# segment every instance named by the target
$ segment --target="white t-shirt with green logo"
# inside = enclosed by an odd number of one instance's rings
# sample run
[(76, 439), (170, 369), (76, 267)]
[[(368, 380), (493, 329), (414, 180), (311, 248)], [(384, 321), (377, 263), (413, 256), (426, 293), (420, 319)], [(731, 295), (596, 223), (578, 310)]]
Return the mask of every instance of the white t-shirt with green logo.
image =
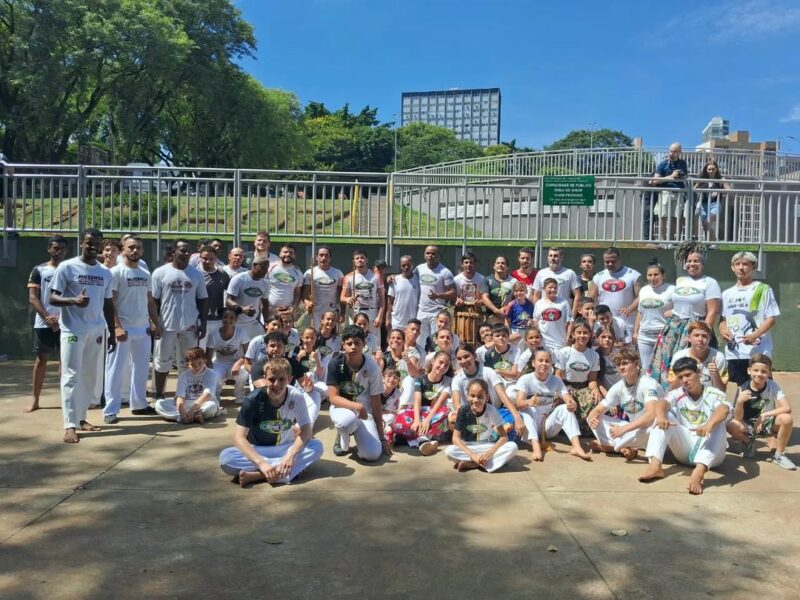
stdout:
[(355, 307), (356, 311), (363, 310), (371, 310), (379, 308), (378, 298), (382, 293), (384, 287), (380, 277), (369, 269), (364, 273), (355, 272), (347, 275), (344, 280), (343, 287), (348, 295), (356, 299)]
[(666, 317), (664, 313), (672, 309), (672, 297), (676, 286), (665, 283), (655, 288), (649, 285), (645, 286), (640, 290), (638, 311), (641, 315), (639, 327), (639, 339), (654, 342), (666, 323)]
[(432, 269), (425, 263), (416, 266), (415, 272), (419, 278), (420, 286), (420, 296), (418, 312), (418, 319), (421, 316), (434, 316), (448, 305), (445, 300), (438, 298), (433, 300), (429, 296), (429, 292), (433, 291), (438, 294), (445, 293), (449, 287), (455, 286), (454, 277), (450, 270), (440, 263)]
[(293, 306), (295, 290), (302, 287), (304, 278), (300, 269), (293, 265), (285, 266), (280, 262), (269, 272), (269, 304), (271, 312), (274, 308), (285, 306)]
[(716, 280), (710, 277), (704, 276), (695, 279), (687, 275), (677, 278), (672, 298), (674, 314), (684, 318), (698, 317), (703, 319), (707, 314), (706, 300), (718, 299), (722, 297), (720, 286)]
[(659, 386), (655, 380), (646, 375), (641, 375), (634, 386), (629, 386), (623, 378), (611, 387), (601, 403), (607, 410), (620, 406), (629, 421), (634, 421), (644, 409), (647, 403), (658, 400), (659, 396)]
[(699, 400), (694, 400), (683, 387), (668, 392), (664, 398), (670, 405), (670, 412), (680, 425), (690, 429), (695, 429), (705, 424), (720, 405), (726, 405), (730, 411), (731, 407), (724, 392), (712, 387), (703, 387), (703, 392)]
[(722, 297), (722, 315), (725, 319), (728, 329), (733, 333), (734, 339), (733, 343), (726, 344), (725, 355), (729, 360), (738, 359), (748, 359), (752, 354), (763, 353), (770, 356), (772, 351), (772, 340), (770, 330), (762, 335), (753, 346), (743, 342), (743, 337), (757, 329), (768, 317), (776, 317), (780, 315), (780, 311), (771, 288), (763, 282), (753, 282), (747, 286), (741, 287), (734, 286), (726, 290)]
[(339, 311), (340, 305), (338, 287), (343, 278), (343, 274), (339, 269), (332, 267), (326, 270), (322, 270), (317, 265), (313, 269), (306, 271), (304, 275), (304, 285), (309, 286), (311, 285), (312, 272), (314, 281), (313, 294), (314, 303), (315, 305), (314, 312), (318, 314), (330, 310)]
[(251, 323), (258, 320), (261, 310), (261, 301), (263, 296), (268, 296), (270, 287), (269, 279), (266, 276), (258, 280), (254, 279), (249, 271), (235, 275), (231, 280), (226, 291), (226, 297), (230, 297), (238, 304), (243, 307), (248, 306), (256, 309), (254, 315), (240, 314), (237, 320), (237, 324), (244, 325)]
[(558, 351), (556, 356), (556, 368), (562, 370), (564, 374), (564, 380), (573, 383), (582, 383), (588, 381), (590, 372), (600, 372), (599, 354), (595, 350), (588, 348), (581, 352), (575, 349), (571, 346), (565, 346)]

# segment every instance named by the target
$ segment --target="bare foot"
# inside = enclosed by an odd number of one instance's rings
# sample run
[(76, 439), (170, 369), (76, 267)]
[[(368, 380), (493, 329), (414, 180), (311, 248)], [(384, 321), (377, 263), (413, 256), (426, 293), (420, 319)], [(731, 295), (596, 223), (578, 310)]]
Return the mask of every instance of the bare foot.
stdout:
[(30, 405), (23, 409), (24, 414), (25, 413), (30, 413), (35, 411), (39, 409), (39, 404), (38, 400), (33, 400)]
[(479, 468), (479, 464), (474, 461), (462, 461), (457, 464), (457, 469), (460, 473), (465, 471)]
[(703, 493), (703, 489), (702, 484), (703, 480), (702, 476), (697, 476), (693, 474), (690, 479), (686, 487), (690, 494), (699, 495)]
[(638, 449), (632, 448), (624, 448), (620, 450), (620, 454), (624, 457), (627, 462), (633, 461), (638, 455)]
[(77, 443), (80, 441), (79, 437), (76, 432), (75, 428), (69, 428), (65, 430), (63, 441), (66, 443)]
[(83, 431), (87, 431), (92, 432), (97, 431), (101, 431), (101, 428), (93, 425), (87, 421), (85, 420), (84, 420), (80, 422), (80, 429)]
[(638, 478), (640, 482), (650, 482), (655, 480), (660, 479), (665, 477), (665, 473), (660, 464), (653, 464), (651, 463), (646, 471)]
[(198, 412), (194, 414), (196, 415), (194, 417), (194, 422), (198, 423), (199, 424), (204, 424), (204, 418), (202, 412)]
[(240, 486), (244, 488), (257, 481), (264, 480), (264, 475), (259, 471), (250, 471), (240, 470), (238, 477)]
[(586, 452), (583, 448), (579, 447), (574, 447), (570, 450), (570, 454), (588, 462), (592, 462), (592, 458), (590, 454)]
[(543, 455), (541, 447), (537, 442), (532, 443), (532, 460), (538, 462), (543, 462)]

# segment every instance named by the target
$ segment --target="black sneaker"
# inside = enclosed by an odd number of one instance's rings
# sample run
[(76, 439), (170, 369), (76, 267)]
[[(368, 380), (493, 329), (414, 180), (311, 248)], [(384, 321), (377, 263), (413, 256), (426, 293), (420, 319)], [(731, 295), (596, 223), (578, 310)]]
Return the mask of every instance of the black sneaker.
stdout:
[(343, 449), (341, 443), (341, 436), (337, 433), (333, 448), (333, 452), (335, 456), (342, 456), (347, 455), (348, 451)]
[(138, 409), (134, 409), (130, 412), (134, 415), (140, 416), (145, 415), (157, 415), (158, 413), (153, 407), (148, 405), (146, 408)]

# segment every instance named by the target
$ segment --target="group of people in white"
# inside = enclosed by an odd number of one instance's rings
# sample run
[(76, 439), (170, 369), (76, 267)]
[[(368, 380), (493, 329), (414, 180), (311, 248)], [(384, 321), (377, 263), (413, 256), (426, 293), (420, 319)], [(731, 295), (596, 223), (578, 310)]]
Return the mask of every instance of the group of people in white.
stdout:
[[(426, 246), (421, 264), (404, 254), (394, 274), (381, 259), (370, 268), (366, 251), (355, 251), (347, 274), (332, 265), (332, 248), (317, 245), (312, 268), (305, 271), (295, 265), (295, 247), (286, 242), (272, 255), (267, 233), (257, 233), (252, 253), (235, 246), (223, 257), (221, 240), (202, 240), (197, 249), (182, 239), (166, 250), (163, 265), (151, 271), (142, 258), (142, 241), (133, 235), (110, 241), (94, 228), (84, 231), (78, 256), (65, 260), (67, 240), (57, 235), (48, 241), (49, 260), (33, 269), (28, 286), (31, 307), (35, 310), (32, 412), (37, 409), (49, 355), (60, 352), (64, 442), (77, 443), (83, 433), (100, 429), (87, 420), (89, 406), (102, 405), (104, 423), (116, 424), (125, 403), (134, 415), (159, 415), (172, 421), (201, 424), (220, 415), (223, 388), (230, 381), (238, 411), (232, 446), (221, 451), (220, 466), (243, 486), (260, 480), (286, 484), (320, 458), (324, 447), (314, 436), (314, 424), (325, 401), (336, 433), (333, 453), (339, 457), (354, 451), (363, 461), (376, 461), (402, 443), (429, 457), (443, 445), (456, 470), (498, 470), (524, 447), (537, 462), (552, 445), (551, 438), (563, 433), (573, 456), (590, 462), (592, 452), (616, 453), (632, 462), (643, 450), (647, 464), (640, 481), (664, 478), (662, 463), (667, 447), (679, 462), (695, 467), (687, 487), (692, 494), (701, 494), (705, 473), (725, 460), (729, 433), (746, 457), (754, 457), (757, 437), (768, 436), (774, 464), (789, 470), (796, 468), (785, 452), (793, 427), (790, 405), (772, 377), (771, 331), (780, 313), (771, 288), (753, 279), (758, 259), (749, 252), (736, 252), (730, 262), (737, 283), (723, 292), (716, 280), (704, 273), (706, 247), (693, 241), (680, 246), (684, 273), (673, 283), (665, 282), (665, 269), (653, 261), (644, 274), (623, 264), (620, 250), (611, 246), (602, 253), (603, 268), (597, 271), (593, 254), (582, 255), (579, 273), (563, 265), (563, 251), (550, 247), (545, 268), (535, 270), (533, 249), (520, 248), (514, 271), (505, 255), (495, 258), (490, 275), (478, 274), (476, 255), (466, 252), (456, 275), (441, 263), (437, 245)], [(177, 366), (176, 394), (165, 398), (167, 375)], [(733, 401), (725, 394), (729, 380), (738, 386)], [(147, 390), (151, 369), (154, 401), (149, 403)], [(717, 350), (717, 328), (724, 348)]]

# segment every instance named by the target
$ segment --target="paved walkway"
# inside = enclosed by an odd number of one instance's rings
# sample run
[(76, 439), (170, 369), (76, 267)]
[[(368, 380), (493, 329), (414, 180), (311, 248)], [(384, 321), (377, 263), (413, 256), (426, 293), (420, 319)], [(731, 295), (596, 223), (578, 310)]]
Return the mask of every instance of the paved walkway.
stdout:
[[(218, 451), (230, 441), (235, 410), (228, 402), (229, 417), (200, 427), (171, 425), (156, 418), (127, 416), (71, 447), (61, 443), (59, 399), (55, 374), (48, 378), (42, 410), (27, 416), (20, 411), (28, 399), (30, 363), (4, 363), (0, 365), (0, 406), (6, 419), (0, 424), (0, 589), (1, 598), (348, 598), (712, 598), (797, 598), (800, 573), (800, 471), (787, 472), (765, 461), (767, 451), (760, 445), (758, 460), (744, 460), (730, 453), (720, 472), (710, 474), (705, 495), (696, 498), (685, 492), (688, 469), (670, 465), (667, 479), (647, 485), (635, 481), (644, 464), (601, 455), (589, 464), (566, 455), (567, 446), (559, 442), (542, 464), (531, 464), (526, 451), (497, 474), (456, 473), (442, 453), (425, 459), (404, 448), (374, 467), (331, 455), (333, 433), (325, 411), (316, 425), (327, 452), (302, 480), (289, 486), (239, 489), (217, 468)], [(800, 374), (777, 376), (800, 415)], [(800, 435), (796, 431), (788, 454), (800, 463)], [(609, 532), (622, 529), (628, 534), (617, 538)], [(102, 424), (98, 410), (89, 419)]]

